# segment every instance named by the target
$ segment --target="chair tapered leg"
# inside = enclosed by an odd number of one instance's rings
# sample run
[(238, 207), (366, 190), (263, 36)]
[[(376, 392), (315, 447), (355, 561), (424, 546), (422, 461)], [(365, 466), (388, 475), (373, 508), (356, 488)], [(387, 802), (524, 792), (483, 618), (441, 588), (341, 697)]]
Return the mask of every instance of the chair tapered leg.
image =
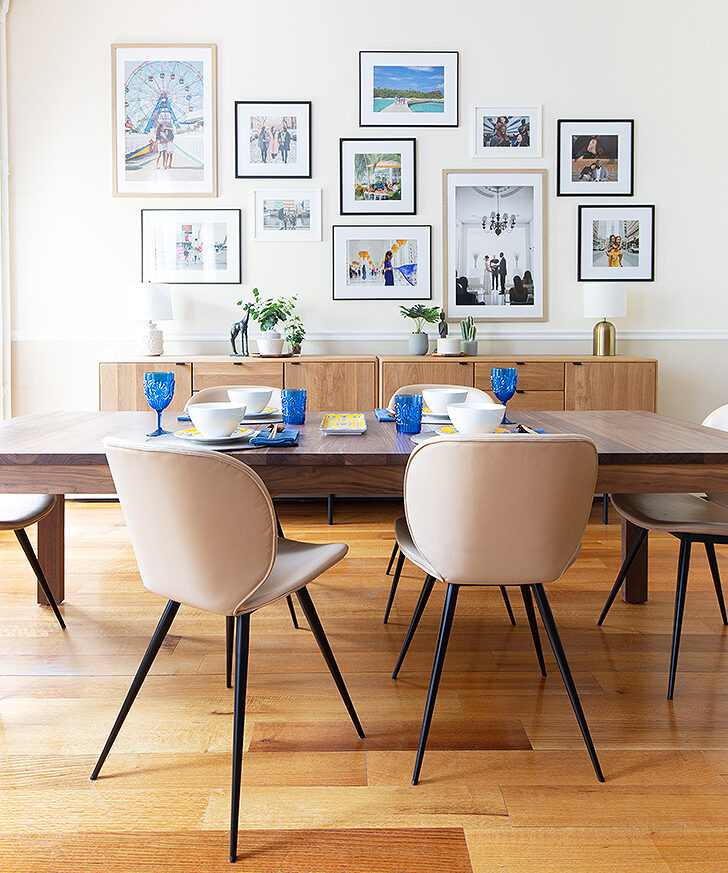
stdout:
[(66, 625), (58, 607), (57, 603), (51, 591), (44, 574), (41, 566), (24, 529), (19, 529), (14, 532), (36, 576), (37, 580), (47, 599), (62, 629), (66, 629)]
[(542, 676), (546, 677), (547, 674), (534, 607), (531, 591), (528, 585), (520, 586), (525, 608), (527, 615), (540, 669)]
[(232, 783), (230, 833), (230, 862), (235, 863), (237, 855), (238, 826), (242, 769), (243, 744), (248, 665), (250, 626), (250, 614), (237, 616), (236, 625), (235, 687), (234, 700)]
[(395, 542), (393, 548), (389, 561), (386, 571), (385, 575), (389, 575), (395, 559), (397, 555), (399, 548), (398, 544), (399, 543)]
[(537, 605), (568, 694), (599, 783), (604, 781), (604, 777), (583, 711), (577, 691), (561, 641), (546, 593), (542, 584), (536, 584), (532, 586)]
[(711, 572), (722, 619), (724, 625), (728, 625), (728, 617), (727, 617), (720, 576), (714, 543), (705, 541), (705, 547)]
[(609, 521), (609, 498), (607, 493), (602, 495), (602, 506), (603, 514), (602, 525), (608, 525)]
[(295, 609), (292, 598), (289, 594), (286, 598), (293, 625), (295, 629), (299, 629), (299, 626)]
[(333, 525), (334, 521), (334, 494), (328, 494), (327, 507), (327, 519), (328, 525)]
[(680, 537), (681, 542), (678, 568), (673, 629), (672, 646), (667, 699), (673, 699), (680, 642), (690, 561), (692, 540), (688, 534)]
[(180, 606), (178, 602), (170, 600), (167, 605), (148, 646), (105, 745), (90, 778), (95, 781), (102, 767), (133, 703), (146, 677), (178, 611)]
[(233, 648), (235, 624), (235, 616), (226, 616), (226, 687), (232, 688), (232, 670), (234, 657)]
[(507, 590), (504, 586), (499, 586), (502, 596), (509, 618), (511, 625), (514, 626), (516, 625), (516, 620), (512, 608)]
[(400, 551), (390, 588), (388, 599), (384, 614), (383, 623), (387, 624), (393, 603), (405, 559), (404, 553)]
[(417, 604), (408, 629), (404, 639), (402, 647), (392, 675), (392, 680), (396, 680), (426, 605), (433, 588), (435, 580), (432, 576), (427, 575), (424, 581)]
[(448, 584), (447, 592), (441, 620), (431, 677), (425, 709), (412, 781), (412, 785), (417, 785), (421, 769), (438, 689), (448, 644), (459, 589), (458, 585)]
[(313, 634), (353, 723), (359, 737), (363, 739), (365, 735), (353, 704), (343, 679), (309, 593), (305, 587), (296, 592), (299, 602)]
[(648, 531), (645, 529), (640, 529), (624, 561), (598, 620), (596, 625), (601, 626), (609, 611), (622, 585), (633, 562), (643, 543)]

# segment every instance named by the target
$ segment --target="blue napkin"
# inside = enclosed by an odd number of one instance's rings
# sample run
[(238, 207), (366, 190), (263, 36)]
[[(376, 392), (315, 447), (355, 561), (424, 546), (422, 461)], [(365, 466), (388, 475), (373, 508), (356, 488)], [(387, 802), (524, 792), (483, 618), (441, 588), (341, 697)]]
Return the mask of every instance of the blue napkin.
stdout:
[(395, 422), (395, 416), (389, 410), (385, 409), (375, 409), (375, 413), (376, 417), (379, 422)]
[(260, 435), (250, 439), (250, 444), (256, 446), (282, 446), (282, 447), (298, 445), (298, 441), (299, 431), (295, 429), (285, 429), (272, 438), (268, 435)]
[(184, 414), (178, 416), (177, 419), (178, 422), (191, 422), (191, 419), (189, 415)]

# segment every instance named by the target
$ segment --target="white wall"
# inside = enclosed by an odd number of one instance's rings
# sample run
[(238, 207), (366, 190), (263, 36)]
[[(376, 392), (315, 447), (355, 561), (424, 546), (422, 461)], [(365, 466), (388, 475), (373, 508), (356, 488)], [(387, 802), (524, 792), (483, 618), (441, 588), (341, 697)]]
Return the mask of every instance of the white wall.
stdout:
[[(418, 213), (411, 221), (433, 224), (434, 303), (442, 300), (442, 169), (495, 166), (548, 168), (548, 323), (480, 326), (482, 352), (589, 353), (591, 324), (582, 317), (582, 292), (576, 280), (576, 203), (624, 202), (624, 198), (579, 200), (553, 197), (556, 118), (632, 118), (636, 119), (635, 203), (656, 203), (656, 282), (629, 285), (629, 317), (616, 323), (623, 353), (656, 356), (660, 362), (660, 412), (696, 420), (728, 399), (725, 244), (725, 175), (717, 145), (726, 140), (723, 36), (728, 17), (724, 4), (702, 0), (619, 0), (599, 11), (574, 0), (519, 0), (507, 4), (462, 0), (448, 7), (412, 0), (344, 4), (337, 0), (279, 0), (265, 4), (235, 0), (176, 0), (172, 6), (143, 0), (13, 0), (8, 22), (14, 414), (53, 408), (96, 408), (97, 361), (130, 351), (131, 328), (126, 322), (125, 286), (139, 279), (139, 211), (144, 206), (239, 207), (243, 209), (243, 286), (174, 286), (175, 322), (166, 328), (170, 352), (223, 352), (230, 323), (238, 317), (234, 302), (254, 285), (271, 295), (299, 292), (301, 314), (314, 340), (307, 351), (404, 352), (407, 329), (394, 302), (331, 302), (331, 224), (374, 223), (377, 219), (338, 217), (338, 137), (373, 136), (377, 131), (357, 127), (358, 49), (460, 50), (460, 128), (401, 130), (418, 141)], [(112, 198), (110, 48), (112, 42), (213, 42), (218, 44), (218, 199)], [(279, 187), (279, 182), (233, 179), (233, 103), (235, 99), (313, 100), (313, 179), (301, 184), (323, 188), (324, 235), (321, 243), (256, 243), (252, 241), (252, 192), (256, 186)], [(472, 107), (478, 103), (543, 104), (544, 159), (490, 162), (471, 158)]]

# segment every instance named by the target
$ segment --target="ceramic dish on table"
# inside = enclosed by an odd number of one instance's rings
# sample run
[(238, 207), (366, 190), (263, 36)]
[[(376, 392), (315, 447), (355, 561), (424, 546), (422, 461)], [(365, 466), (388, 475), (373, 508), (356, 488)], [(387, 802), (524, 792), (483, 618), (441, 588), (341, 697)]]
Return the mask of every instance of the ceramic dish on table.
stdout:
[(246, 407), (240, 403), (222, 402), (203, 402), (192, 404), (188, 408), (188, 412), (195, 429), (206, 437), (221, 438), (231, 435), (238, 427), (246, 412)]
[(323, 418), (320, 425), (321, 432), (325, 435), (360, 435), (367, 431), (366, 419), (364, 413), (327, 413)]
[(228, 436), (220, 437), (214, 437), (206, 436), (199, 431), (196, 427), (185, 428), (174, 432), (174, 436), (187, 442), (204, 445), (213, 446), (222, 446), (227, 444), (249, 440), (256, 432), (254, 429), (241, 426), (237, 427), (235, 431)]
[(466, 402), (468, 396), (468, 392), (466, 388), (423, 388), (422, 392), (423, 398), (423, 413), (448, 417), (447, 408), (449, 404), (461, 403)]
[(498, 404), (474, 403), (449, 404), (448, 409), (453, 426), (459, 434), (481, 434), (494, 433), (501, 424), (505, 413), (505, 406)]

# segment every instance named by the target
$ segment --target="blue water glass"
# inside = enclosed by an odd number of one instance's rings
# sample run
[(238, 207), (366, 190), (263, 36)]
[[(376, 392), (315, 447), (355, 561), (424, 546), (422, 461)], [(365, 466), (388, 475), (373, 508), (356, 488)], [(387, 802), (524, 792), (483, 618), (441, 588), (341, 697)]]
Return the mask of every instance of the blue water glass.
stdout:
[(150, 372), (143, 375), (143, 385), (144, 395), (151, 408), (157, 412), (157, 429), (146, 436), (153, 437), (171, 433), (161, 427), (161, 413), (170, 403), (174, 394), (175, 385), (174, 372)]
[[(491, 384), (493, 392), (502, 403), (506, 407), (509, 400), (514, 396), (517, 386), (517, 368), (491, 368)], [(506, 417), (505, 411), (502, 424), (516, 424)]]
[(396, 425), (397, 433), (404, 434), (417, 434), (421, 432), (422, 411), (423, 399), (421, 394), (399, 394), (394, 397)]
[(305, 420), (306, 400), (306, 389), (283, 389), (281, 392), (281, 399), (283, 423), (289, 425), (299, 425), (304, 424)]

